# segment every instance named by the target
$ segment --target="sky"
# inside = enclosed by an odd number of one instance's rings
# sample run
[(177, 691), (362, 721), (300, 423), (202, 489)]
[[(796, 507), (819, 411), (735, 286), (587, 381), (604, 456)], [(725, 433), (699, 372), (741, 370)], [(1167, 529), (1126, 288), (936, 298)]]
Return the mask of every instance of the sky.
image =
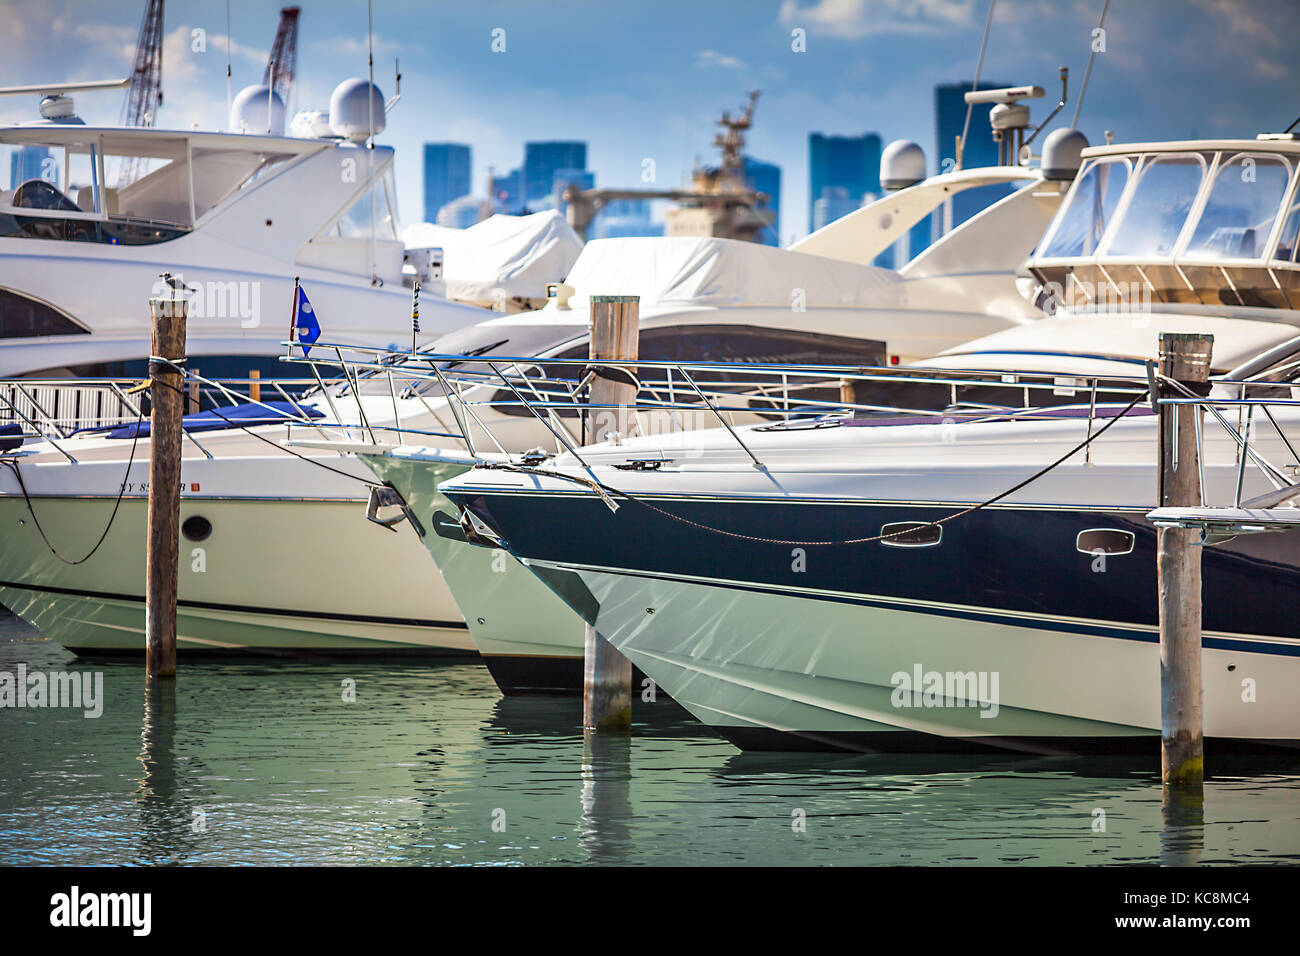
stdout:
[[(714, 162), (714, 121), (723, 109), (739, 110), (749, 89), (762, 90), (746, 152), (782, 166), (782, 240), (799, 237), (807, 225), (809, 132), (849, 135), (870, 131), (919, 142), (934, 161), (933, 86), (974, 79), (989, 0), (567, 0), (373, 0), (376, 84), (391, 97), (395, 59), (401, 59), (402, 97), (378, 141), (396, 147), (399, 206), (406, 224), (422, 215), (421, 143), (434, 140), (472, 145), (474, 193), (485, 195), (489, 166), (501, 173), (521, 164), (524, 140), (579, 139), (589, 142), (588, 161), (599, 186), (636, 186), (651, 158), (660, 188), (685, 183), (697, 159)], [(1300, 112), (1300, 0), (1112, 0), (1078, 124), (1095, 144), (1111, 129), (1117, 142), (1194, 137), (1245, 137), (1286, 128)], [(278, 19), (279, 3), (230, 0), (230, 29), (222, 0), (166, 0), (162, 105), (155, 126), (220, 129), (226, 122), (226, 37), (230, 45), (235, 90), (260, 82)], [(0, 85), (117, 78), (129, 73), (146, 0), (1, 0)], [(1048, 96), (1032, 103), (1034, 123), (1045, 117), (1059, 96), (1058, 66), (1070, 67), (1070, 100), (1057, 122), (1072, 117), (1104, 0), (996, 0), (983, 68), (985, 78), (1043, 86)], [(364, 0), (301, 0), (297, 86), (289, 109), (327, 109), (330, 91), (342, 79), (366, 74), (367, 7)], [(118, 123), (125, 94), (113, 91), (77, 95), (78, 112), (90, 123)], [(36, 98), (0, 97), (0, 123), (36, 118)]]

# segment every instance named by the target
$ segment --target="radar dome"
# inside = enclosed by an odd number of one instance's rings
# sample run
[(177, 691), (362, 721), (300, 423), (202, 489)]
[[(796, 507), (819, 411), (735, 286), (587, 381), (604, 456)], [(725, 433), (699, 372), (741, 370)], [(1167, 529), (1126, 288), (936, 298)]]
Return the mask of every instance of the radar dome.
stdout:
[(370, 135), (382, 133), (386, 125), (384, 99), (380, 90), (363, 78), (350, 78), (337, 85), (331, 96), (329, 114), (331, 128), (335, 134), (353, 142), (364, 142)]
[(235, 132), (283, 136), (285, 119), (285, 106), (281, 96), (265, 85), (254, 85), (241, 90), (233, 100), (230, 117), (230, 129)]
[(881, 185), (886, 190), (898, 190), (914, 185), (926, 178), (926, 163), (923, 149), (915, 142), (904, 140), (896, 140), (887, 145), (881, 155), (880, 168)]
[(1052, 131), (1046, 138), (1042, 149), (1041, 164), (1043, 175), (1050, 180), (1072, 180), (1080, 168), (1082, 150), (1090, 145), (1087, 139), (1078, 129), (1063, 128)]

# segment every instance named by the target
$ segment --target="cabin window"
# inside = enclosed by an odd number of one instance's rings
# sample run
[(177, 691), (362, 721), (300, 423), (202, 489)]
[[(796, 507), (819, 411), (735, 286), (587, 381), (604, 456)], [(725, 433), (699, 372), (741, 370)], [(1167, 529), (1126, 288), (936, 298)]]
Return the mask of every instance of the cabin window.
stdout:
[(1223, 163), (1217, 173), (1207, 201), (1184, 255), (1189, 258), (1204, 259), (1262, 257), (1290, 179), (1291, 167), (1278, 157), (1239, 155)]
[(370, 189), (365, 191), (339, 219), (330, 233), (339, 238), (360, 239), (399, 240), (399, 231), (391, 167)]
[(1297, 247), (1300, 243), (1298, 233), (1300, 233), (1300, 194), (1296, 194), (1292, 198), (1273, 258), (1282, 261), (1297, 262)]
[(194, 147), (192, 151), (195, 219), (199, 219), (236, 191), (251, 187), (281, 169), (288, 160), (294, 158), (293, 154), (253, 151), (242, 149)]
[(1148, 159), (1140, 171), (1126, 210), (1117, 224), (1105, 250), (1106, 255), (1170, 258), (1204, 177), (1204, 159), (1199, 156), (1160, 156)]
[(880, 543), (887, 546), (902, 548), (920, 548), (937, 546), (941, 543), (943, 529), (941, 525), (925, 522), (899, 522), (883, 525), (879, 533), (883, 536)]
[(86, 334), (87, 330), (56, 309), (39, 301), (6, 289), (0, 289), (0, 338), (16, 338), (73, 334)]
[(1093, 163), (1081, 177), (1069, 203), (1059, 214), (1050, 239), (1040, 254), (1045, 257), (1077, 257), (1094, 255), (1107, 226), (1111, 221), (1129, 177), (1129, 164), (1121, 159)]
[(1076, 550), (1084, 554), (1099, 555), (1122, 555), (1131, 553), (1134, 549), (1135, 535), (1131, 532), (1118, 529), (1098, 528), (1081, 531), (1076, 535)]

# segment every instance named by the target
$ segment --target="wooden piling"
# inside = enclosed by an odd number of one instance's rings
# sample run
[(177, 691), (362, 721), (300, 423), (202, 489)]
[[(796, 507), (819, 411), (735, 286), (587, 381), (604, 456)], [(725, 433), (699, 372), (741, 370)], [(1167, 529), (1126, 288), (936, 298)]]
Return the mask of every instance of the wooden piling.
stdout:
[[(636, 401), (635, 369), (608, 368), (608, 363), (637, 360), (639, 350), (639, 296), (590, 296), (590, 364), (596, 373), (589, 388), (591, 403), (620, 407), (591, 412), (592, 429), (586, 440), (591, 443), (628, 437), (632, 418), (630, 407)], [(630, 728), (632, 664), (591, 625), (585, 625), (584, 729), (597, 732), (625, 732)]]
[[(146, 603), (147, 677), (174, 678), (176, 665), (176, 614), (178, 583), (178, 549), (182, 422), (186, 397), (181, 370), (169, 364), (150, 362), (150, 377), (155, 381), (151, 388), (150, 453), (146, 574)], [(152, 356), (180, 362), (186, 355), (186, 330), (187, 302), (183, 297), (150, 299), (152, 323)]]
[[(1200, 786), (1204, 776), (1202, 694), (1202, 590), (1200, 533), (1194, 529), (1160, 528), (1157, 533), (1157, 553), (1161, 678), (1162, 779), (1166, 785)], [(1160, 460), (1158, 495), (1161, 507), (1196, 507), (1202, 503), (1197, 441), (1197, 420), (1204, 414), (1198, 406), (1160, 405), (1158, 424)], [(1182, 383), (1198, 395), (1207, 394), (1213, 339), (1210, 334), (1160, 333), (1159, 375)], [(1160, 389), (1164, 397), (1173, 394), (1166, 385)]]
[[(196, 377), (190, 381), (188, 389), (187, 414), (193, 414), (201, 411), (201, 399), (200, 384)], [(200, 373), (198, 369), (191, 369), (191, 373), (196, 376)]]
[(259, 402), (261, 399), (260, 386), (260, 371), (256, 369), (249, 370), (249, 397), (252, 402)]

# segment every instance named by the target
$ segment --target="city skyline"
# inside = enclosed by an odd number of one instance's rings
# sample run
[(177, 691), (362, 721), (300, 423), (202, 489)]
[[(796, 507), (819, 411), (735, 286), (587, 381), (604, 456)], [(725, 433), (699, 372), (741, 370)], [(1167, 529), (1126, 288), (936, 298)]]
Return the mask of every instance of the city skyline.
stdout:
[[(638, 186), (650, 167), (660, 188), (682, 185), (698, 160), (712, 161), (714, 121), (723, 109), (737, 110), (748, 89), (763, 89), (746, 152), (783, 168), (780, 206), (785, 209), (782, 242), (805, 232), (808, 205), (807, 134), (879, 132), (884, 142), (906, 138), (922, 144), (934, 172), (933, 96), (936, 84), (972, 81), (989, 5), (972, 0), (917, 4), (896, 0), (762, 0), (738, 16), (735, 9), (667, 0), (656, 6), (615, 11), (583, 0), (560, 0), (545, 7), (495, 1), (430, 8), (409, 0), (374, 5), (375, 82), (391, 98), (395, 58), (401, 58), (402, 97), (379, 141), (396, 147), (399, 208), (405, 222), (417, 221), (422, 210), (421, 145), (427, 141), (473, 144), (472, 191), (480, 192), (490, 167), (502, 172), (518, 166), (521, 142), (571, 139), (589, 142), (588, 168), (599, 171), (601, 184)], [(1284, 0), (1196, 0), (1183, 4), (1155, 0), (1140, 4), (1112, 3), (1078, 125), (1095, 144), (1111, 129), (1119, 142), (1199, 136), (1242, 136), (1285, 128), (1295, 116), (1278, 91), (1300, 88), (1300, 66), (1287, 53), (1300, 39)], [(52, 0), (38, 7), (5, 2), (10, 28), (0, 38), (11, 84), (122, 77), (129, 69), (145, 0)], [(1041, 85), (1048, 95), (1032, 104), (1034, 123), (1047, 116), (1058, 94), (1057, 67), (1071, 68), (1071, 100), (1057, 122), (1068, 123), (1076, 105), (1102, 1), (999, 0), (982, 70), (985, 77)], [(198, 0), (169, 0), (166, 11), (161, 126), (224, 128), (226, 100), (225, 8)], [(290, 110), (327, 107), (331, 89), (345, 77), (366, 74), (366, 6), (357, 0), (303, 4), (299, 38), (298, 79)], [(233, 90), (261, 80), (280, 5), (231, 3)], [(80, 95), (77, 106), (88, 122), (111, 125), (120, 121), (122, 96), (118, 92)], [(36, 116), (35, 98), (0, 99), (0, 121), (24, 122)], [(202, 31), (205, 52), (195, 52), (196, 30)]]

